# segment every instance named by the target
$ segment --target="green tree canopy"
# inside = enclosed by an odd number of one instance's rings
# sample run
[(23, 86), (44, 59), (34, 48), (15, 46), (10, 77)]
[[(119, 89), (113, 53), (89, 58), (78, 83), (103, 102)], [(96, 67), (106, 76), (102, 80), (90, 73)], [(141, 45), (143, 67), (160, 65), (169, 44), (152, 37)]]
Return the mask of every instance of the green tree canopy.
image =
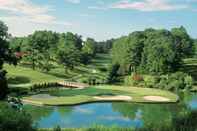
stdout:
[(1, 99), (5, 98), (7, 93), (8, 93), (8, 89), (6, 75), (7, 72), (4, 70), (3, 69), (3, 65), (5, 61), (9, 62), (10, 63), (16, 64), (16, 60), (14, 55), (12, 54), (11, 50), (9, 50), (8, 33), (7, 34), (8, 30), (8, 28), (1, 20), (0, 22), (0, 99)]
[(83, 47), (82, 51), (83, 49), (83, 53), (87, 54), (91, 56), (94, 56), (96, 52), (96, 44), (95, 40), (91, 38), (87, 38), (87, 39), (84, 43)]
[(57, 57), (60, 63), (64, 65), (65, 69), (69, 68), (73, 69), (72, 68), (79, 63), (80, 55), (79, 49), (75, 46), (75, 37), (70, 37), (73, 36), (69, 33), (65, 34), (62, 34), (59, 40), (58, 45)]
[(163, 30), (147, 29), (144, 31), (131, 33), (129, 36), (125, 36), (118, 39), (114, 42), (112, 50), (112, 59), (113, 63), (117, 63), (120, 64), (120, 69), (119, 69), (121, 73), (128, 73), (131, 71), (138, 71), (146, 73), (160, 74), (169, 72), (174, 71), (178, 69), (177, 65), (181, 63), (183, 58), (190, 56), (193, 54), (193, 42), (192, 40), (183, 27), (179, 27), (181, 28), (175, 28), (171, 30), (173, 31)]
[(28, 40), (24, 48), (23, 47), (23, 51), (27, 52), (26, 59), (27, 61), (31, 63), (33, 69), (35, 69), (35, 67), (37, 67), (45, 71), (49, 71), (51, 66), (51, 61), (56, 52), (57, 47), (58, 35), (57, 33), (53, 33), (52, 31), (37, 31), (33, 34), (27, 37)]

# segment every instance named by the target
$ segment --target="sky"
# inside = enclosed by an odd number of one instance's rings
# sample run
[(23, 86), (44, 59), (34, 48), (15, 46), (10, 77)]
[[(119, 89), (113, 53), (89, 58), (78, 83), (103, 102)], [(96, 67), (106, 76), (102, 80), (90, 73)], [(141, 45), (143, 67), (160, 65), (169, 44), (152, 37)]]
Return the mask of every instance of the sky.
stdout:
[(166, 29), (170, 29), (175, 27), (184, 26), (188, 32), (193, 38), (197, 38), (197, 0), (0, 0), (0, 20), (6, 23), (9, 28), (9, 32), (14, 36), (25, 36), (31, 34), (36, 30), (51, 30), (57, 32), (71, 32), (76, 33), (83, 36), (84, 39), (90, 37), (100, 41), (118, 37), (129, 34), (134, 31), (138, 31), (143, 30), (147, 28)]

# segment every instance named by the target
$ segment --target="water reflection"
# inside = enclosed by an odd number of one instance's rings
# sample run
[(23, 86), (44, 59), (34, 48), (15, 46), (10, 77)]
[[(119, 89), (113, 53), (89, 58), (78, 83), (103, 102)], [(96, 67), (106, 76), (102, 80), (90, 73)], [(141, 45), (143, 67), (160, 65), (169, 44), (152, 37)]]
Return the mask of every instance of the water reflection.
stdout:
[(65, 107), (43, 107), (25, 106), (25, 110), (32, 114), (34, 120), (38, 125), (38, 127), (45, 128), (51, 128), (55, 126), (59, 125), (64, 128), (73, 127), (90, 127), (94, 125), (114, 126), (125, 127), (134, 127), (136, 128), (148, 125), (154, 123), (154, 125), (167, 124), (172, 122), (172, 118), (178, 116), (181, 112), (186, 112), (190, 109), (197, 110), (197, 94), (191, 95), (192, 94), (186, 95), (185, 93), (182, 97), (182, 102), (175, 104), (145, 104), (123, 103), (124, 102), (116, 103), (97, 103), (81, 105), (77, 106)]
[(197, 94), (195, 95), (190, 96), (190, 101), (189, 99), (188, 106), (193, 110), (197, 110)]

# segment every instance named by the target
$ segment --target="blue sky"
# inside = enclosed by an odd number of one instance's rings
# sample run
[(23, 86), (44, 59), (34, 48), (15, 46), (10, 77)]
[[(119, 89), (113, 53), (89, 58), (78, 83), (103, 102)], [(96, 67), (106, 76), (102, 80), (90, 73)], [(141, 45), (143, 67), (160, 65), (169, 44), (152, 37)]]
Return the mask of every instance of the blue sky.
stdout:
[(9, 32), (15, 36), (24, 36), (30, 34), (36, 30), (52, 30), (58, 32), (65, 32), (70, 31), (82, 35), (84, 38), (89, 37), (95, 38), (97, 40), (105, 40), (114, 37), (118, 37), (132, 32), (138, 30), (143, 30), (150, 27), (155, 28), (163, 28), (170, 29), (174, 27), (178, 27), (182, 25), (186, 28), (188, 32), (193, 38), (197, 38), (197, 0), (0, 0), (0, 20), (4, 21), (9, 27)]

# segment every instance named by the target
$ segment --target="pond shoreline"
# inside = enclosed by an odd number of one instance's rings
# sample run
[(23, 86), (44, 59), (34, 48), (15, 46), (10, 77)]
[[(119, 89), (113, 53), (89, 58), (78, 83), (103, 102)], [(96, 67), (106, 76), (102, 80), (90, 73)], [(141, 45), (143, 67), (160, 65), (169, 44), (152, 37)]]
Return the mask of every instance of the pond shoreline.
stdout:
[[(86, 89), (80, 90), (66, 90), (65, 93), (67, 94), (63, 94), (60, 96), (51, 96), (50, 93), (46, 96), (48, 94), (40, 94), (31, 96), (23, 97), (22, 100), (24, 103), (33, 104), (40, 106), (68, 106), (85, 104), (89, 103), (102, 102), (121, 102), (142, 103), (153, 103), (157, 104), (164, 103), (175, 103), (179, 101), (179, 97), (175, 94), (168, 91), (166, 91), (155, 89), (146, 88), (130, 87), (127, 88), (118, 86), (111, 86), (107, 85), (105, 86), (101, 86), (91, 87)], [(150, 100), (146, 99), (146, 97), (148, 97), (151, 96), (155, 98)], [(60, 90), (57, 91), (61, 93), (64, 91)], [(102, 96), (100, 92), (105, 92)], [(114, 94), (112, 95), (104, 95), (108, 93), (109, 94)]]

